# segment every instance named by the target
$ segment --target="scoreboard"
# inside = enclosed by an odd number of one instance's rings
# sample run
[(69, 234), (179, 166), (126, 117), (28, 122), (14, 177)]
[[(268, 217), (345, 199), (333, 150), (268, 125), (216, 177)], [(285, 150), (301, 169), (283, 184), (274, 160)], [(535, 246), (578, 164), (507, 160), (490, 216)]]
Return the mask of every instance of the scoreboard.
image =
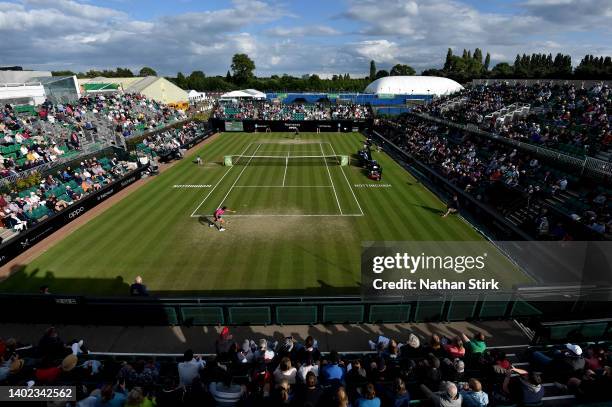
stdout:
[(230, 132), (242, 132), (243, 130), (243, 122), (241, 121), (225, 121), (225, 131)]

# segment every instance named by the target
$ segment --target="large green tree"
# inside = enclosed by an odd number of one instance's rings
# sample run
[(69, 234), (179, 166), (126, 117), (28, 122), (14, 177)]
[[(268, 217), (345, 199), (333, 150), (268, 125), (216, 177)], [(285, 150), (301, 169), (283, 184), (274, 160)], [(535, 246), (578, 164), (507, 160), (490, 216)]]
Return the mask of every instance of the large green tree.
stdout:
[(188, 89), (188, 85), (185, 77), (183, 73), (182, 72), (178, 72), (177, 74), (176, 81), (175, 80), (176, 85), (184, 89)]
[(197, 89), (195, 90), (203, 89), (205, 86), (206, 76), (203, 71), (196, 70), (191, 73), (186, 79), (187, 79), (187, 87), (190, 89)]
[[(122, 68), (118, 67), (116, 70), (116, 74), (115, 72), (116, 77), (134, 77), (134, 75), (132, 71), (128, 68)], [(113, 72), (111, 71), (110, 71), (111, 73)]]
[(411, 76), (416, 74), (416, 72), (411, 66), (403, 64), (396, 64), (396, 65), (392, 67), (390, 72), (390, 76)]
[(59, 71), (53, 71), (51, 72), (52, 76), (72, 76), (76, 75), (75, 73), (69, 70), (63, 70)]
[(378, 79), (380, 78), (389, 76), (389, 72), (385, 70), (379, 70), (376, 74), (375, 78)]
[(139, 72), (139, 76), (157, 76), (157, 72), (152, 68), (148, 67), (142, 67)]
[(495, 78), (512, 78), (514, 74), (514, 70), (512, 66), (505, 62), (501, 62), (503, 63), (498, 63), (491, 71), (491, 76)]
[(235, 54), (232, 59), (231, 69), (233, 74), (233, 78), (237, 85), (246, 84), (250, 79), (254, 78), (255, 62), (246, 54)]
[(448, 48), (444, 66), (443, 69), (447, 71), (451, 69), (453, 60), (453, 53), (451, 48)]
[(369, 78), (370, 80), (374, 80), (376, 78), (376, 74), (377, 70), (376, 69), (376, 65), (374, 60), (371, 60), (370, 63), (370, 67)]

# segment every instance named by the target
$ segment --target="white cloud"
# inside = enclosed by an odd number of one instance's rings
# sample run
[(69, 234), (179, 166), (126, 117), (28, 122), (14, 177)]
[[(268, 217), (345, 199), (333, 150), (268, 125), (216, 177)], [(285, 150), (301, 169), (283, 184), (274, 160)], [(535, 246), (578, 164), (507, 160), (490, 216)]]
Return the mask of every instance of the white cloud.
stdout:
[(266, 30), (265, 34), (272, 36), (285, 37), (293, 37), (316, 36), (329, 36), (340, 35), (341, 32), (331, 27), (320, 25), (313, 26), (284, 27), (278, 27)]
[(400, 50), (396, 43), (383, 39), (385, 40), (370, 40), (364, 41), (354, 44), (355, 53), (360, 56), (364, 57), (364, 60), (374, 60), (383, 63), (392, 63), (396, 61)]
[(612, 1), (608, 0), (528, 0), (520, 4), (529, 14), (536, 16), (549, 23), (557, 25), (564, 25), (570, 29), (581, 30), (593, 29), (595, 27), (605, 28), (608, 32), (612, 24)]
[[(491, 53), (494, 62), (502, 60), (512, 62), (516, 53), (547, 52), (566, 52), (571, 54), (575, 62), (585, 54), (612, 54), (609, 28), (612, 24), (612, 0), (516, 0), (512, 13), (483, 12), (459, 0), (348, 0), (341, 20), (329, 25), (323, 8), (316, 23), (304, 23), (300, 17), (291, 14), (290, 2), (234, 0), (228, 7), (207, 11), (181, 13), (143, 21), (111, 7), (101, 7), (77, 0), (0, 0), (0, 54), (4, 65), (23, 65), (27, 68), (84, 70), (91, 68), (103, 69), (125, 66), (136, 70), (149, 65), (166, 75), (200, 69), (209, 74), (223, 74), (228, 69), (233, 53), (245, 52), (255, 60), (258, 75), (318, 73), (346, 73), (362, 75), (371, 59), (375, 59), (380, 69), (387, 69), (395, 63), (408, 63), (418, 70), (433, 67), (440, 67), (447, 48), (451, 47), (457, 52), (478, 47)], [(574, 40), (570, 34), (578, 32), (591, 34)]]

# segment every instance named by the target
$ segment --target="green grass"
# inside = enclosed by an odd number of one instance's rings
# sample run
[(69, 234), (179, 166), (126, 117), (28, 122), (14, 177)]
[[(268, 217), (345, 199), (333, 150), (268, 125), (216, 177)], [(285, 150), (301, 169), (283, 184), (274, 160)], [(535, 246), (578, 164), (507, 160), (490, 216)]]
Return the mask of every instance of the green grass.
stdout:
[[(374, 158), (383, 164), (385, 188), (368, 188), (363, 185), (377, 183), (368, 180), (361, 169), (352, 165), (344, 167), (312, 159), (307, 161), (291, 160), (286, 167), (284, 159), (263, 162), (259, 158), (248, 162), (244, 158), (231, 168), (222, 165), (224, 155), (353, 155), (361, 146), (364, 138), (358, 134), (302, 134), (298, 145), (289, 133), (248, 134), (224, 133), (216, 140), (174, 166), (62, 240), (0, 285), (0, 291), (36, 292), (43, 283), (49, 285), (52, 292), (121, 295), (136, 275), (142, 275), (150, 290), (164, 293), (237, 294), (247, 295), (299, 293), (317, 295), (359, 292), (361, 243), (365, 241), (483, 241), (482, 237), (460, 217), (439, 218), (445, 204), (385, 154), (373, 152)], [(222, 233), (208, 226), (207, 216), (221, 203), (238, 212), (227, 217), (229, 229)], [(496, 277), (505, 282), (518, 283), (527, 279), (521, 274), (501, 273)], [(198, 166), (193, 163), (196, 154), (201, 155), (206, 165)], [(176, 185), (211, 185), (204, 188), (177, 188)]]

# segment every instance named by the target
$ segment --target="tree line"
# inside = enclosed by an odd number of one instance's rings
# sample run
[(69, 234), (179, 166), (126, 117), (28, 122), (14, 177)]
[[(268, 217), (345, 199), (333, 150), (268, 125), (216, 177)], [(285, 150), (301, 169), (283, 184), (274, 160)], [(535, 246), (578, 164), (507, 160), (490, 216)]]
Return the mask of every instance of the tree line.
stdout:
[(129, 68), (118, 67), (114, 70), (96, 70), (92, 69), (86, 72), (75, 72), (68, 70), (52, 71), (52, 76), (76, 76), (80, 79), (101, 77), (114, 78), (134, 77), (137, 76), (141, 77), (148, 76), (157, 76), (157, 72), (153, 68), (147, 67), (142, 67), (136, 76)]
[(573, 69), (571, 56), (559, 53), (554, 56), (550, 54), (539, 53), (516, 55), (513, 65), (506, 62), (500, 62), (490, 69), (491, 58), (489, 52), (484, 59), (481, 49), (477, 48), (473, 52), (464, 49), (461, 56), (455, 55), (449, 47), (443, 69), (430, 69), (423, 71), (422, 75), (439, 76), (447, 77), (460, 82), (467, 82), (473, 79), (489, 78), (510, 79), (612, 79), (612, 62), (611, 57), (595, 57), (591, 55), (586, 55), (575, 69)]
[[(447, 77), (462, 83), (482, 78), (523, 79), (612, 79), (612, 57), (596, 57), (592, 55), (586, 55), (574, 70), (572, 63), (571, 56), (560, 53), (556, 55), (540, 53), (517, 55), (513, 64), (501, 62), (492, 67), (490, 54), (483, 55), (482, 49), (477, 48), (473, 51), (464, 49), (461, 55), (457, 55), (449, 48), (442, 69), (425, 69), (421, 75)], [(179, 71), (175, 77), (166, 77), (182, 89), (193, 89), (197, 91), (214, 91), (223, 92), (238, 89), (251, 88), (267, 91), (304, 91), (327, 92), (331, 91), (354, 92), (362, 92), (371, 81), (387, 76), (416, 75), (415, 69), (406, 64), (395, 64), (389, 71), (377, 68), (375, 60), (370, 61), (369, 75), (361, 78), (352, 78), (348, 73), (336, 74), (329, 78), (322, 78), (315, 74), (298, 77), (287, 74), (264, 77), (256, 77), (254, 73), (256, 68), (253, 60), (245, 53), (233, 55), (230, 68), (225, 75), (208, 76), (201, 70), (192, 71), (188, 76)], [(129, 68), (116, 68), (116, 70), (90, 70), (86, 72), (74, 73), (70, 71), (55, 71), (51, 73), (56, 76), (75, 75), (80, 78), (111, 77), (135, 77), (134, 73)], [(151, 67), (144, 67), (138, 72), (138, 76), (158, 75)]]

